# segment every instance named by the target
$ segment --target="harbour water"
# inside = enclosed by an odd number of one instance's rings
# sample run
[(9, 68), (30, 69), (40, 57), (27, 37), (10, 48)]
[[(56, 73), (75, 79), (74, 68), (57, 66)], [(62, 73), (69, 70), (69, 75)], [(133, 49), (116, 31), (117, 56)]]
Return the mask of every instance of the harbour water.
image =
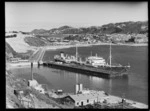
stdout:
[[(84, 84), (82, 85), (86, 88), (97, 90), (103, 90), (108, 93), (113, 95), (120, 96), (125, 96), (125, 98), (148, 104), (148, 47), (146, 46), (132, 47), (134, 46), (112, 46), (112, 62), (114, 63), (118, 63), (124, 65), (128, 65), (126, 64), (130, 63), (131, 67), (128, 77), (120, 77), (113, 79), (106, 79), (98, 77), (90, 76), (64, 71), (41, 66), (42, 67), (34, 67), (33, 71), (35, 79), (37, 79), (38, 82), (43, 84), (47, 84), (49, 88), (58, 89), (63, 89), (64, 92), (74, 92), (74, 86), (77, 82), (76, 78), (78, 78), (78, 82)], [(101, 56), (107, 60), (108, 60), (109, 56), (109, 46), (104, 45), (98, 45), (100, 46), (79, 47), (78, 50), (79, 55), (84, 61), (84, 58), (91, 55), (95, 55), (97, 53), (98, 56)], [(62, 49), (50, 51), (50, 50), (46, 52), (43, 59), (44, 61), (48, 61), (53, 59), (54, 55), (59, 54), (61, 50), (62, 51), (67, 54), (70, 55), (75, 55), (75, 48), (71, 47), (73, 48)], [(29, 68), (20, 68), (16, 69), (13, 69), (13, 72), (17, 74), (19, 76), (23, 78), (30, 79), (31, 77), (31, 69)], [(39, 74), (41, 76), (40, 77), (35, 75)]]

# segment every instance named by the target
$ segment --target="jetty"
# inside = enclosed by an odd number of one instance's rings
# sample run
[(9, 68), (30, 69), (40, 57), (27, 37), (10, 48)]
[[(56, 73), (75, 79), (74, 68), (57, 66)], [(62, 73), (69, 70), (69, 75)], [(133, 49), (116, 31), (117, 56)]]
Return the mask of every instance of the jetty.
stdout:
[(90, 68), (86, 66), (82, 65), (81, 67), (81, 65), (67, 64), (63, 63), (63, 64), (51, 61), (49, 62), (43, 62), (43, 66), (45, 66), (58, 69), (64, 70), (72, 72), (80, 73), (86, 75), (90, 75), (100, 77), (108, 78), (112, 78), (120, 76), (124, 76), (122, 75), (126, 76), (127, 72), (125, 73), (121, 72), (116, 74), (115, 71), (113, 74), (112, 71), (108, 71), (101, 69), (99, 69), (94, 67), (90, 67)]

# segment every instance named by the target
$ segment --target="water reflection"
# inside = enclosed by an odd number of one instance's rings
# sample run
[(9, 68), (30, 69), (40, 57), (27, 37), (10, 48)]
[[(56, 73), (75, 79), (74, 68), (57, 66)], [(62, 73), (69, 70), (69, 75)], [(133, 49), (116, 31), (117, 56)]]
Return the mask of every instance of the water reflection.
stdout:
[(121, 78), (116, 78), (109, 81), (109, 89), (111, 90), (109, 90), (111, 94), (113, 94), (117, 95), (122, 96), (122, 94), (124, 94), (128, 93), (129, 95), (128, 96), (130, 95), (129, 91), (130, 93), (129, 86), (129, 81), (128, 77), (119, 77)]
[(111, 94), (112, 92), (112, 79), (110, 79), (109, 82), (109, 87), (108, 85), (109, 89), (108, 93)]
[(105, 83), (104, 79), (97, 77), (93, 77), (95, 76), (91, 77), (93, 76), (90, 77), (91, 79), (90, 78), (91, 86), (92, 89), (102, 90), (103, 87)]
[(92, 84), (95, 85), (103, 85), (104, 83), (104, 79), (98, 77), (94, 77), (94, 76), (90, 79), (92, 80)]

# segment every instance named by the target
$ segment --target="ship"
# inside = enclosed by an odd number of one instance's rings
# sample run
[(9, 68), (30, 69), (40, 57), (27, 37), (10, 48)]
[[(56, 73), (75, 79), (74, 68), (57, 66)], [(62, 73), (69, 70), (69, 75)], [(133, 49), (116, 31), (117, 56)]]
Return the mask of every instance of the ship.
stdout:
[(121, 76), (125, 75), (129, 75), (128, 74), (130, 68), (130, 64), (124, 66), (120, 64), (112, 64), (111, 59), (112, 59), (111, 50), (111, 41), (110, 44), (109, 63), (107, 63), (105, 59), (103, 57), (99, 56), (97, 56), (97, 54), (94, 56), (90, 55), (92, 56), (87, 57), (85, 61), (81, 61), (83, 60), (78, 56), (78, 48), (76, 44), (76, 55), (74, 56), (69, 56), (66, 54), (65, 56), (64, 52), (60, 52), (60, 55), (55, 55), (54, 57), (54, 61), (51, 61), (43, 63), (43, 65), (52, 67), (53, 68), (61, 69), (62, 70), (66, 70), (68, 71), (80, 73), (88, 75), (96, 76), (101, 77), (105, 77), (109, 78)]

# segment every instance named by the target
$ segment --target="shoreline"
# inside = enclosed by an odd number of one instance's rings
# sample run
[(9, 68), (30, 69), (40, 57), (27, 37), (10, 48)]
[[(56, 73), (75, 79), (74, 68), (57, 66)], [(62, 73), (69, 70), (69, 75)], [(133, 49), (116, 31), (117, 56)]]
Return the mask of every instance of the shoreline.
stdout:
[[(18, 63), (7, 63), (7, 69), (9, 70), (17, 68), (24, 68), (31, 67), (31, 62), (21, 63), (22, 62)], [(36, 62), (32, 64), (34, 65), (32, 66), (35, 66), (36, 65), (37, 67), (37, 63)]]
[[(47, 50), (51, 50), (64, 49), (74, 47), (76, 47), (76, 45), (58, 45), (56, 46), (45, 46), (44, 48)], [(111, 44), (109, 43), (98, 43), (94, 44), (77, 44), (78, 47), (88, 47), (98, 45), (109, 45)], [(148, 46), (148, 44), (112, 44), (110, 45), (120, 46), (131, 46), (135, 47), (144, 46)]]
[[(131, 106), (135, 107), (136, 108), (143, 109), (147, 109), (148, 107), (148, 105), (144, 103), (133, 100), (129, 99), (126, 98), (126, 102), (132, 104)], [(105, 99), (110, 102), (108, 103), (113, 103), (111, 104), (121, 101), (122, 98), (118, 96), (114, 95), (110, 95), (109, 94), (108, 99)], [(73, 93), (64, 92), (64, 95), (73, 94)], [(47, 90), (51, 92), (53, 90), (57, 90), (55, 88)], [(39, 83), (38, 79), (37, 82)], [(24, 66), (23, 68), (25, 68)], [(45, 84), (45, 83), (44, 82), (44, 84)], [(47, 85), (47, 84), (46, 83), (46, 85)]]
[[(133, 104), (131, 105), (137, 108), (148, 108), (148, 105), (144, 103), (140, 102), (134, 100), (126, 99), (127, 102)], [(21, 63), (11, 64), (13, 63), (8, 63), (9, 67), (9, 70), (12, 70), (16, 68), (29, 68), (30, 67), (30, 63), (26, 64)], [(117, 101), (121, 101), (121, 97), (113, 95), (109, 95), (110, 99), (110, 101), (114, 101), (113, 100)], [(67, 93), (66, 91), (65, 93)], [(36, 64), (35, 63), (35, 65), (36, 65)], [(68, 92), (68, 94), (69, 94), (69, 93)]]

